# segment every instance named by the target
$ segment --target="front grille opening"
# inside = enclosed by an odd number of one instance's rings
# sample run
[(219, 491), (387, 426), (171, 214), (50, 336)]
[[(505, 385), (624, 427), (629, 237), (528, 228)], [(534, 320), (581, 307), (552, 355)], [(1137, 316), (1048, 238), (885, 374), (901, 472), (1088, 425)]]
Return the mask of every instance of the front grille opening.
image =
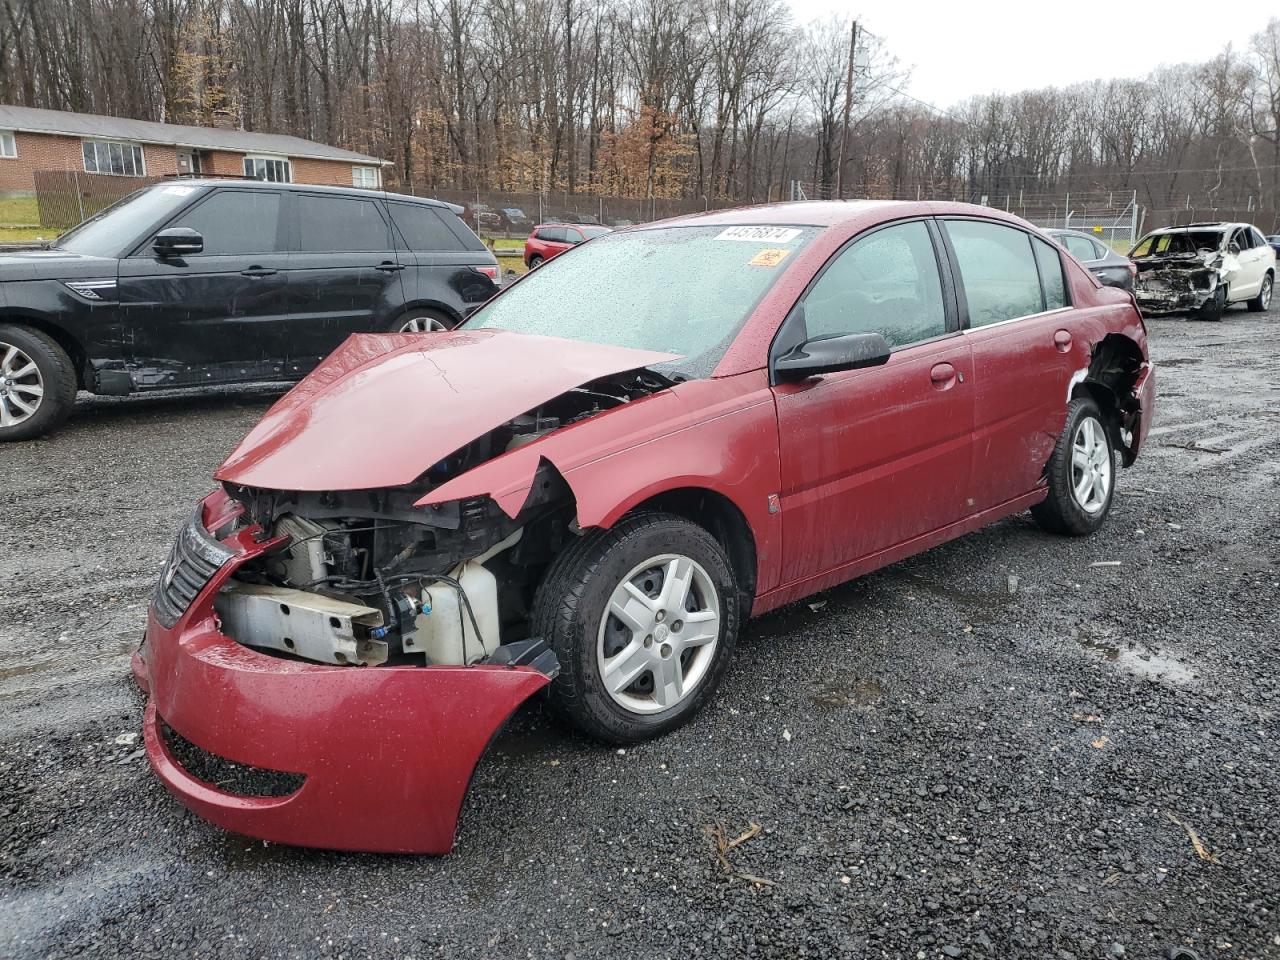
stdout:
[(305, 780), (305, 775), (272, 770), (239, 764), (205, 750), (187, 740), (166, 724), (160, 725), (164, 738), (176, 761), (194, 777), (227, 792), (247, 797), (285, 797), (298, 791)]

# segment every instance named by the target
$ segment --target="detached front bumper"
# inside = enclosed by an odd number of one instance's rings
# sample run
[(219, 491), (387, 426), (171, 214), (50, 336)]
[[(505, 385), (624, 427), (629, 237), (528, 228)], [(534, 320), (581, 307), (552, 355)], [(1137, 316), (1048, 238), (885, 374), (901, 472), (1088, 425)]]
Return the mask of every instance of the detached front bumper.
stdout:
[[(149, 697), (144, 716), (145, 747), (151, 765), (168, 790), (190, 810), (224, 829), (276, 842), (333, 849), (442, 854), (451, 850), (461, 802), (479, 757), (503, 723), (522, 702), (549, 683), (551, 677), (530, 666), (332, 667), (267, 656), (222, 634), (212, 600), (238, 567), (269, 548), (242, 531), (220, 542), (232, 552), (169, 627), (152, 604), (144, 646), (134, 658), (134, 675)], [(286, 796), (249, 796), (231, 793), (201, 780), (182, 766), (165, 737), (165, 725), (201, 750), (239, 765), (304, 776), (301, 786)], [(225, 505), (215, 496), (207, 500), (194, 523), (204, 524)], [(194, 532), (216, 543), (202, 528)]]

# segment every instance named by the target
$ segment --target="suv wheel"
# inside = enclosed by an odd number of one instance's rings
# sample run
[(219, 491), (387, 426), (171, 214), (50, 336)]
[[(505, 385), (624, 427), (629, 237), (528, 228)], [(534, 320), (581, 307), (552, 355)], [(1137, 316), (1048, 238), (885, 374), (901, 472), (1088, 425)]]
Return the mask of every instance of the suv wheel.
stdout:
[(1252, 312), (1264, 312), (1269, 308), (1273, 294), (1274, 279), (1272, 273), (1266, 273), (1258, 295), (1247, 302), (1248, 310)]
[(528, 262), (528, 266), (530, 270), (536, 269), (544, 263), (544, 258), (539, 255), (533, 255)]
[(405, 312), (393, 322), (389, 332), (418, 333), (452, 330), (454, 323), (448, 317), (437, 311), (426, 309), (418, 309)]
[(24, 440), (39, 436), (55, 428), (67, 418), (74, 404), (77, 382), (73, 364), (66, 352), (49, 336), (38, 330), (22, 326), (0, 325), (0, 441)]
[(1031, 508), (1033, 516), (1042, 529), (1054, 533), (1078, 536), (1091, 534), (1101, 527), (1109, 511), (1114, 494), (1115, 460), (1110, 436), (1100, 409), (1092, 398), (1078, 398), (1069, 405), (1065, 424), (1047, 468), (1048, 497)]
[(547, 640), (558, 656), (562, 671), (549, 690), (552, 707), (586, 734), (609, 743), (632, 743), (660, 735), (685, 723), (711, 695), (728, 665), (738, 628), (738, 590), (734, 574), (722, 547), (708, 531), (688, 520), (662, 512), (631, 515), (609, 530), (595, 531), (576, 541), (554, 561), (537, 593), (533, 614), (534, 632)]
[(1207, 321), (1221, 321), (1228, 305), (1228, 292), (1225, 285), (1219, 285), (1215, 290), (1214, 295), (1199, 308), (1196, 315), (1199, 319)]

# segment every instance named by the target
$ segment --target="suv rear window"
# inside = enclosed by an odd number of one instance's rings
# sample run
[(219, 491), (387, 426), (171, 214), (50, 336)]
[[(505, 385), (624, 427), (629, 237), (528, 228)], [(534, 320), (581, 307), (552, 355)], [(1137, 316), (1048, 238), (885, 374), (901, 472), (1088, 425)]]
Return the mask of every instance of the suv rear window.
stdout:
[(409, 249), (418, 252), (425, 252), (446, 250), (455, 251), (464, 249), (464, 244), (435, 209), (426, 205), (396, 202), (389, 202), (388, 209), (392, 219)]
[(382, 251), (392, 249), (388, 227), (375, 201), (337, 196), (303, 195), (298, 198), (299, 249), (304, 252)]

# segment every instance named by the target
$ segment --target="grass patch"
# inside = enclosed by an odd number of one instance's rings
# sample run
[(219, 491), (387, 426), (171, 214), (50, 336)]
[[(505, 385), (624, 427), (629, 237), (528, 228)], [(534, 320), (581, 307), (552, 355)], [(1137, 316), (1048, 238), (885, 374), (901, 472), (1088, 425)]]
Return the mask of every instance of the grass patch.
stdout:
[(59, 231), (37, 227), (12, 227), (0, 226), (0, 243), (13, 242), (30, 242), (38, 240), (53, 240), (59, 235)]
[(0, 197), (0, 227), (32, 227), (40, 225), (40, 221), (37, 203), (34, 196), (14, 196), (10, 197)]

